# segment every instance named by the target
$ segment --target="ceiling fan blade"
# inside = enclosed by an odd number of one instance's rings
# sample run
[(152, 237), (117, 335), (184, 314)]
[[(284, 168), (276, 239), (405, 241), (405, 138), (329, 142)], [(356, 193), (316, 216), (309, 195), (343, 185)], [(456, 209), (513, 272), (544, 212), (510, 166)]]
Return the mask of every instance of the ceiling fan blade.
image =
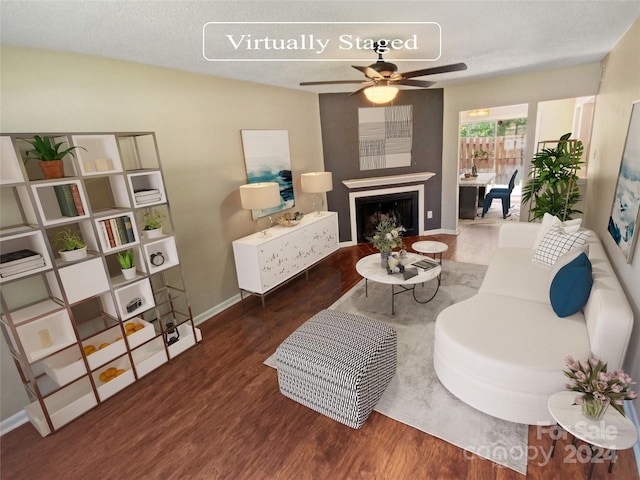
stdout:
[(407, 78), (419, 77), (420, 76), (437, 74), (458, 71), (462, 71), (467, 69), (467, 65), (464, 63), (456, 63), (458, 64), (453, 64), (413, 71), (401, 73), (402, 77), (406, 79)]
[(365, 81), (363, 80), (338, 80), (334, 81), (328, 81), (306, 82), (302, 82), (298, 85), (303, 86), (321, 85), (342, 84), (361, 84)]
[(427, 81), (419, 80), (405, 79), (401, 79), (403, 80), (396, 81), (391, 84), (400, 85), (413, 86), (415, 87), (428, 88), (436, 84), (436, 82)]
[(368, 66), (366, 67), (360, 66), (356, 66), (352, 65), (352, 67), (360, 71), (365, 74), (368, 78), (375, 79), (384, 79), (385, 77), (378, 72), (372, 68)]

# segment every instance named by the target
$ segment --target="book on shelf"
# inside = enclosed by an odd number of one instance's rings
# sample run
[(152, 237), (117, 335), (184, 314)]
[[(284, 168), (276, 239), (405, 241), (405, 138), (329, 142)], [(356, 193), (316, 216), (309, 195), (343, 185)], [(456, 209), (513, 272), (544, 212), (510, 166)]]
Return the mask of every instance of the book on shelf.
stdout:
[(78, 187), (76, 184), (70, 184), (69, 187), (70, 188), (74, 204), (76, 208), (78, 215), (82, 216), (86, 214), (85, 213), (81, 198)]
[(100, 230), (101, 231), (105, 246), (110, 246), (110, 243), (107, 230), (104, 221), (100, 221), (98, 222)]
[(134, 195), (137, 197), (141, 197), (149, 195), (155, 195), (160, 194), (160, 190), (158, 189), (136, 189), (138, 190), (134, 190)]
[[(115, 245), (116, 246), (121, 246), (123, 243), (118, 230), (117, 223), (115, 218), (112, 218), (108, 220), (108, 221), (110, 225), (111, 232), (112, 232)], [(126, 243), (128, 242), (123, 242)]]
[(29, 249), (23, 249), (12, 252), (10, 252), (0, 255), (0, 267), (7, 267), (33, 260), (33, 258), (42, 258), (42, 255), (39, 253)]
[(57, 199), (60, 210), (62, 216), (69, 217), (73, 217), (78, 216), (78, 212), (75, 205), (70, 185), (64, 184), (66, 185), (57, 185), (53, 186), (54, 191)]
[(439, 263), (433, 260), (426, 258), (425, 258), (413, 263), (412, 264), (412, 265), (424, 271), (426, 271), (438, 266), (439, 266)]
[(116, 247), (114, 236), (113, 238), (113, 233), (111, 229), (111, 225), (109, 220), (101, 220), (100, 222), (103, 227), (106, 236), (107, 244), (108, 245), (112, 248)]
[(142, 199), (140, 199), (136, 197), (136, 203), (139, 204), (143, 204), (162, 201), (162, 199), (161, 195), (156, 195), (158, 196), (153, 196), (145, 197)]
[(124, 217), (117, 217), (115, 220), (117, 230), (122, 244), (126, 244), (131, 242), (130, 241), (127, 234)]
[(123, 219), (127, 237), (128, 241), (127, 243), (130, 243), (135, 242), (135, 237), (131, 220), (129, 216), (124, 216)]
[(41, 267), (45, 265), (45, 260), (40, 256), (36, 257), (30, 257), (31, 259), (25, 262), (21, 263), (11, 266), (0, 266), (0, 277), (4, 278), (31, 270)]

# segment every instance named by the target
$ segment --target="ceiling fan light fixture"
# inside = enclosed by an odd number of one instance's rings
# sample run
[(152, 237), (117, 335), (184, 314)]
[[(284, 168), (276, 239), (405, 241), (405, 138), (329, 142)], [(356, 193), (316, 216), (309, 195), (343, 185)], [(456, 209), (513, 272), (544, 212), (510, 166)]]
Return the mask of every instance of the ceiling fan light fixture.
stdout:
[(397, 96), (398, 88), (391, 86), (372, 86), (364, 90), (364, 94), (369, 101), (375, 104), (383, 104), (387, 103), (391, 101)]

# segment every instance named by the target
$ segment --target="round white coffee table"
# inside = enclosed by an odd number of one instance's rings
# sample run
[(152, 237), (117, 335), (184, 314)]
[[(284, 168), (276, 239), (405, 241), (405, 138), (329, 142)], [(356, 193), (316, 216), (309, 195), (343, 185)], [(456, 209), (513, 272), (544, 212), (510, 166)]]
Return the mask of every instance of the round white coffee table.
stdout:
[[(582, 414), (582, 408), (578, 405), (572, 405), (578, 393), (569, 391), (563, 391), (553, 394), (548, 401), (548, 410), (557, 423), (556, 428), (562, 428), (576, 438), (586, 442), (591, 449), (590, 467), (587, 480), (591, 479), (595, 463), (604, 458), (604, 454), (596, 454), (598, 449), (611, 450), (610, 462), (608, 470), (610, 474), (616, 459), (616, 451), (631, 448), (636, 443), (638, 436), (634, 424), (627, 418), (618, 413), (613, 407), (609, 407), (600, 421), (591, 420)], [(556, 430), (550, 455), (553, 456), (559, 432)]]
[(414, 250), (421, 253), (433, 255), (434, 260), (436, 258), (436, 254), (439, 254), (439, 260), (441, 265), (442, 261), (442, 253), (448, 250), (448, 246), (444, 243), (436, 241), (419, 241), (412, 244), (411, 247)]
[[(379, 253), (375, 253), (367, 256), (359, 260), (356, 265), (356, 270), (361, 276), (365, 278), (365, 288), (366, 296), (368, 296), (368, 280), (378, 283), (391, 285), (392, 315), (395, 314), (394, 300), (396, 295), (407, 292), (412, 292), (414, 299), (419, 303), (426, 303), (433, 299), (437, 293), (440, 285), (440, 279), (441, 267), (437, 262), (433, 261), (433, 267), (428, 270), (417, 269), (418, 274), (410, 278), (405, 279), (402, 273), (389, 274), (386, 269), (381, 267), (381, 257)], [(426, 282), (437, 278), (437, 286), (435, 291), (430, 298), (423, 300), (417, 298), (415, 288), (416, 284)], [(406, 258), (402, 259), (402, 264), (407, 268), (412, 268), (412, 263), (422, 260), (426, 260), (424, 256), (408, 252)], [(400, 291), (395, 290), (396, 285)]]

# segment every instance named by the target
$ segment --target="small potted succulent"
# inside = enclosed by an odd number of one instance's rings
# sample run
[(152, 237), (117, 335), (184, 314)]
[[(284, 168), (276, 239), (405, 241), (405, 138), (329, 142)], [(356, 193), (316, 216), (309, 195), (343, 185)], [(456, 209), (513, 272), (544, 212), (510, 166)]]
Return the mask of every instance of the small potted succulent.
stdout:
[(144, 234), (146, 239), (157, 238), (162, 236), (162, 223), (165, 217), (163, 213), (157, 210), (151, 210), (146, 212), (143, 217), (143, 228)]
[(116, 253), (116, 257), (121, 269), (122, 274), (125, 279), (128, 280), (135, 278), (136, 274), (136, 270), (134, 256), (134, 249), (130, 249), (122, 251)]
[(20, 138), (29, 144), (34, 148), (26, 152), (25, 164), (30, 160), (35, 159), (39, 160), (39, 164), (45, 178), (64, 178), (64, 171), (63, 158), (67, 155), (75, 156), (75, 149), (80, 148), (86, 151), (85, 147), (75, 146), (69, 147), (65, 149), (61, 149), (65, 142), (54, 143), (50, 137), (46, 136), (41, 137), (36, 135), (31, 139)]
[(66, 228), (65, 230), (59, 231), (56, 235), (54, 243), (59, 250), (59, 253), (63, 261), (69, 262), (81, 259), (87, 256), (87, 248), (79, 232)]

